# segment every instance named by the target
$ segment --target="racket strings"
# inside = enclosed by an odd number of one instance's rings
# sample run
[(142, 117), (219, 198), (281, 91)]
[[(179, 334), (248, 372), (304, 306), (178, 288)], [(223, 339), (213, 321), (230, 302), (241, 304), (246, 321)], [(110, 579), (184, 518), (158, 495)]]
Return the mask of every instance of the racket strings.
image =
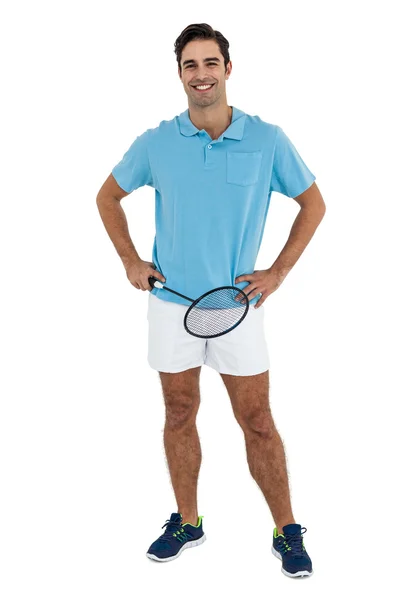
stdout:
[(189, 310), (186, 319), (186, 324), (189, 331), (195, 335), (204, 336), (212, 336), (220, 334), (230, 329), (240, 321), (247, 308), (247, 304), (246, 295), (237, 289), (229, 288), (224, 288), (213, 291), (206, 295)]

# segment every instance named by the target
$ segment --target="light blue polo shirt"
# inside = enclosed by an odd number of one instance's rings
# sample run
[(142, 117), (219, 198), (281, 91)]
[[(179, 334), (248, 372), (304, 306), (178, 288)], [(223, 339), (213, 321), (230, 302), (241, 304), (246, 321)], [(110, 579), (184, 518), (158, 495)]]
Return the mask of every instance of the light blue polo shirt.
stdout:
[[(263, 121), (257, 116), (251, 116), (232, 106), (232, 122), (217, 140), (213, 140), (206, 131), (197, 129), (190, 119), (188, 109), (172, 119), (161, 121), (158, 127), (149, 129), (137, 137), (111, 172), (122, 189), (129, 193), (145, 184), (155, 189), (155, 234), (151, 260), (166, 279), (165, 285), (193, 299), (214, 288), (231, 284), (243, 290), (249, 283), (245, 281), (235, 284), (235, 277), (253, 272), (261, 243), (272, 191), (294, 198), (310, 187), (315, 178), (281, 127)], [(151, 292), (161, 299), (186, 305), (190, 302), (163, 289), (153, 288)], [(250, 301), (253, 305), (260, 298), (260, 294)]]

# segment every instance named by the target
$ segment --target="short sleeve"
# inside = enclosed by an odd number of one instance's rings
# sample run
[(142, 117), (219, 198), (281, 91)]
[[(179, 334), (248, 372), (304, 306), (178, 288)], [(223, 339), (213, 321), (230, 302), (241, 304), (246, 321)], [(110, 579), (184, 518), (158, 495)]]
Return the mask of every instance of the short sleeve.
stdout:
[(149, 142), (149, 131), (146, 131), (135, 139), (123, 156), (120, 162), (114, 166), (111, 172), (120, 187), (129, 193), (142, 186), (148, 185), (154, 187), (152, 175), (149, 160), (148, 144)]
[(293, 144), (281, 127), (277, 126), (277, 133), (274, 154), (272, 174), (270, 188), (271, 191), (275, 191), (292, 198), (296, 197), (310, 187), (316, 177), (309, 169), (301, 157)]

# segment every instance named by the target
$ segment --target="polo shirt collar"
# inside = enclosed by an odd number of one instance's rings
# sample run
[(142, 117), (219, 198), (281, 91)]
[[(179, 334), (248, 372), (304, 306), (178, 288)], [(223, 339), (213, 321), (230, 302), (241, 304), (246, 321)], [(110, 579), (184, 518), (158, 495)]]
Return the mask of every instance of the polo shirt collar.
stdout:
[[(246, 114), (242, 111), (233, 106), (232, 107), (232, 120), (230, 125), (222, 135), (222, 137), (232, 139), (241, 140), (243, 136), (245, 120)], [(196, 134), (200, 131), (192, 122), (189, 117), (189, 109), (187, 109), (178, 116), (178, 120), (180, 131), (184, 136), (191, 136)]]

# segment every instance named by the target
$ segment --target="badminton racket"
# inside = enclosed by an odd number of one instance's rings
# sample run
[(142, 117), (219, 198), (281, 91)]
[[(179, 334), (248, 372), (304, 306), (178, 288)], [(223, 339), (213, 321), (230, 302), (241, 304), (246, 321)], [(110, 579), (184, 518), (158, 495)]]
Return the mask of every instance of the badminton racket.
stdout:
[(249, 300), (247, 294), (240, 289), (234, 286), (224, 286), (213, 289), (205, 293), (196, 299), (190, 298), (176, 291), (169, 288), (151, 276), (149, 282), (152, 288), (154, 287), (164, 289), (185, 299), (192, 303), (185, 313), (183, 322), (185, 330), (190, 334), (196, 337), (203, 338), (214, 338), (225, 334), (232, 330), (240, 324), (247, 315), (249, 308)]

